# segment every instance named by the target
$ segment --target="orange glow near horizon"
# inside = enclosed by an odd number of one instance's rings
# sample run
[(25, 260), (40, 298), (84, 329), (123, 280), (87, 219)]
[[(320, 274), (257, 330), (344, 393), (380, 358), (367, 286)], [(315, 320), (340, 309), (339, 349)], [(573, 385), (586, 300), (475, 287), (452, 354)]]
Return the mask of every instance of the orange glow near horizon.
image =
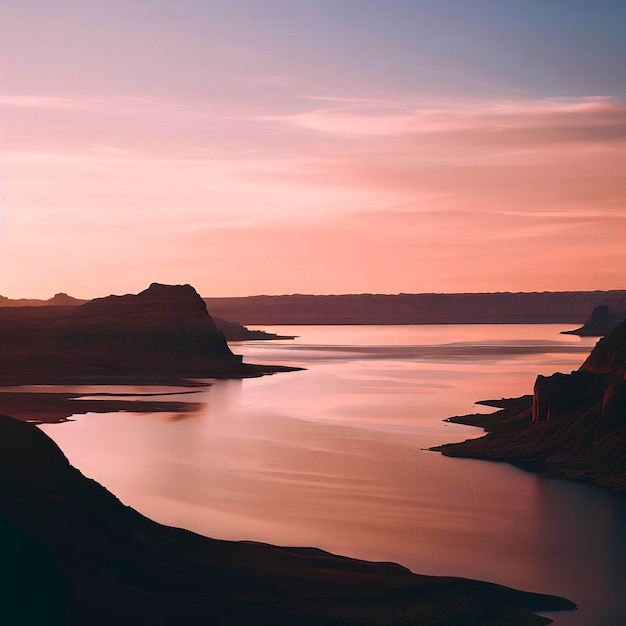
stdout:
[[(87, 88), (89, 72), (76, 64), (76, 47), (84, 35), (70, 29), (71, 20), (93, 20), (87, 13), (68, 17), (67, 48), (35, 49), (9, 72), (0, 94), (3, 143), (0, 218), (0, 295), (47, 298), (60, 291), (83, 298), (138, 291), (152, 282), (191, 283), (205, 296), (300, 293), (356, 293), (601, 290), (626, 288), (626, 186), (624, 182), (626, 101), (618, 95), (554, 96), (506, 86), (485, 90), (476, 69), (455, 67), (439, 59), (424, 74), (424, 86), (403, 86), (400, 71), (393, 87), (379, 75), (369, 91), (342, 75), (319, 76), (319, 62), (302, 62), (298, 78), (284, 70), (284, 51), (266, 48), (260, 58), (213, 32), (229, 55), (223, 68), (219, 56), (208, 56), (205, 83), (184, 49), (172, 51), (172, 67), (156, 64), (159, 47), (133, 48), (134, 44), (161, 41), (154, 33), (126, 32), (118, 21), (102, 27), (120, 35), (121, 52), (109, 51), (110, 43), (95, 36), (93, 58), (102, 79)], [(249, 36), (269, 26), (237, 14)], [(140, 68), (121, 56), (125, 45), (145, 60)], [(459, 86), (454, 93), (441, 87), (434, 69)], [(59, 87), (47, 83), (46, 62), (55, 70)], [(117, 74), (110, 74), (103, 51), (110, 52)], [(277, 71), (260, 71), (264, 63)]]

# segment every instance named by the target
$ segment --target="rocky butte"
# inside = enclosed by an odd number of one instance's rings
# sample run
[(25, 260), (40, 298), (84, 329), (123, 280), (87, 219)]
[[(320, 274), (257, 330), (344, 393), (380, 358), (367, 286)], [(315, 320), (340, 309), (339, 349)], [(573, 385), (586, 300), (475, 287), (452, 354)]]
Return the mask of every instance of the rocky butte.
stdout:
[[(226, 320), (213, 316), (211, 317), (217, 329), (223, 333), (227, 341), (267, 340), (286, 339), (293, 339), (293, 336), (283, 336), (259, 330), (251, 330), (239, 323)], [(54, 297), (47, 300), (31, 299), (10, 299), (4, 296), (0, 296), (0, 308), (17, 307), (21, 308), (28, 307), (77, 307), (90, 301), (88, 300), (82, 300), (74, 298), (64, 293), (57, 293)]]
[(538, 376), (532, 395), (514, 399), (481, 402), (488, 405), (502, 407), (501, 411), (488, 415), (472, 415), (450, 418), (449, 421), (484, 427), (490, 433), (481, 438), (434, 448), (447, 455), (509, 462), (524, 468), (563, 478), (582, 480), (606, 487), (618, 493), (626, 494), (626, 320), (610, 334), (600, 340), (578, 370), (567, 374), (557, 373), (548, 377)]
[(562, 334), (572, 334), (582, 336), (595, 336), (599, 337), (607, 335), (617, 328), (621, 322), (626, 319), (626, 313), (611, 311), (609, 307), (604, 305), (595, 307), (591, 315), (580, 328), (567, 331), (562, 331)]
[(53, 306), (0, 308), (0, 380), (5, 384), (12, 381), (25, 381), (29, 383), (87, 380), (97, 382), (170, 378), (247, 377), (288, 370), (289, 368), (243, 364), (241, 357), (232, 353), (225, 338), (208, 313), (205, 302), (190, 285), (169, 286), (154, 283), (137, 295), (110, 296), (93, 300), (78, 306)]

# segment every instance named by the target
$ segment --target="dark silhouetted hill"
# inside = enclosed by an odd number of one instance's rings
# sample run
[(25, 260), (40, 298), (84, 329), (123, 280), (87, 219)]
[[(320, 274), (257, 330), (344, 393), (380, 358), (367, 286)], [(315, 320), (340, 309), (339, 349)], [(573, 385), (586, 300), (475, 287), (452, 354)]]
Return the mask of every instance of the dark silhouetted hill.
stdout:
[(167, 377), (234, 377), (256, 375), (282, 369), (242, 364), (241, 357), (233, 354), (208, 313), (204, 301), (190, 285), (169, 286), (153, 283), (148, 289), (136, 295), (112, 296), (97, 299), (78, 306), (61, 306), (0, 308), (0, 381), (24, 379), (29, 381), (86, 378), (97, 379)]
[[(283, 336), (258, 330), (251, 330), (240, 324), (235, 322), (231, 322), (220, 318), (212, 317), (217, 329), (223, 333), (227, 341), (265, 340), (286, 339), (293, 339), (293, 336)], [(82, 300), (74, 298), (64, 293), (59, 293), (49, 300), (27, 299), (10, 299), (0, 295), (0, 308), (43, 307), (58, 306), (73, 307), (82, 305), (90, 301), (88, 300)]]

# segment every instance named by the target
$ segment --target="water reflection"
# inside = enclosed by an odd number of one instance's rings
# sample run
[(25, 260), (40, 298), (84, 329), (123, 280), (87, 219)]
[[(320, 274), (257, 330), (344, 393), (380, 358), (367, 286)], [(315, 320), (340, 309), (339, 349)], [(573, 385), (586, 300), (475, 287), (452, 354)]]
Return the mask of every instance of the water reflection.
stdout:
[[(544, 480), (539, 483), (539, 498), (541, 518), (538, 548), (548, 559), (563, 563), (564, 567), (554, 574), (554, 588), (573, 590), (580, 599), (581, 612), (594, 616), (594, 621), (589, 623), (616, 626), (623, 624), (624, 606), (623, 592), (626, 582), (626, 503), (623, 499), (608, 497), (605, 491), (582, 485), (566, 484), (551, 480)], [(576, 620), (563, 616), (558, 623), (567, 624), (578, 624)], [(539, 577), (540, 583), (545, 580), (545, 575)]]

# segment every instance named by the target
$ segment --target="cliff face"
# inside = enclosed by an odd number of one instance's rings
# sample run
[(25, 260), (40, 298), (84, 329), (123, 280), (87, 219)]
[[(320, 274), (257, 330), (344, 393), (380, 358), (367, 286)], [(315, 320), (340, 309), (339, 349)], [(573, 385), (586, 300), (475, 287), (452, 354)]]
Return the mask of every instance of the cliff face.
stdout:
[(603, 405), (612, 406), (611, 402), (604, 399), (609, 386), (613, 396), (623, 383), (626, 372), (626, 321), (612, 333), (598, 342), (579, 370), (568, 375), (558, 373), (548, 377), (538, 376), (534, 389), (532, 422), (538, 422), (584, 412), (594, 407), (601, 409)]
[(599, 340), (589, 356), (580, 368), (580, 371), (594, 373), (618, 375), (626, 370), (626, 320), (624, 320), (611, 334)]
[(281, 548), (258, 543), (219, 541), (155, 523), (118, 501), (110, 492), (72, 467), (54, 442), (34, 426), (0, 415), (0, 544), (4, 549), (0, 576), (0, 624), (75, 626), (197, 625), (234, 626), (247, 623), (262, 626), (342, 626), (362, 624), (381, 626), (417, 624), (459, 626), (539, 626), (550, 621), (529, 611), (571, 609), (575, 605), (561, 598), (527, 593), (487, 583), (454, 578), (420, 576), (392, 563), (370, 563), (337, 556), (311, 548)]
[(465, 416), (451, 419), (456, 422), (482, 426), (491, 433), (484, 437), (436, 448), (449, 456), (462, 456), (510, 462), (528, 468), (567, 478), (580, 479), (607, 487), (617, 492), (626, 494), (626, 320), (612, 333), (599, 341), (579, 370), (567, 375), (558, 373), (548, 377), (540, 376), (536, 380), (533, 396), (527, 400), (526, 408), (518, 404), (506, 406), (501, 412), (487, 416)]
[(76, 308), (69, 318), (70, 326), (62, 338), (68, 358), (82, 369), (93, 367), (103, 370), (152, 374), (174, 372), (189, 376), (204, 376), (215, 366), (236, 367), (242, 359), (232, 354), (222, 333), (218, 331), (207, 311), (205, 303), (190, 285), (168, 286), (155, 283), (137, 295), (111, 296), (94, 300)]
[(170, 286), (154, 284), (138, 295), (112, 296), (98, 299), (76, 307), (0, 308), (0, 376), (10, 378), (48, 376), (140, 376), (171, 375), (193, 377), (205, 377), (233, 373), (241, 369), (241, 358), (232, 353), (207, 312), (205, 303), (190, 285)]

